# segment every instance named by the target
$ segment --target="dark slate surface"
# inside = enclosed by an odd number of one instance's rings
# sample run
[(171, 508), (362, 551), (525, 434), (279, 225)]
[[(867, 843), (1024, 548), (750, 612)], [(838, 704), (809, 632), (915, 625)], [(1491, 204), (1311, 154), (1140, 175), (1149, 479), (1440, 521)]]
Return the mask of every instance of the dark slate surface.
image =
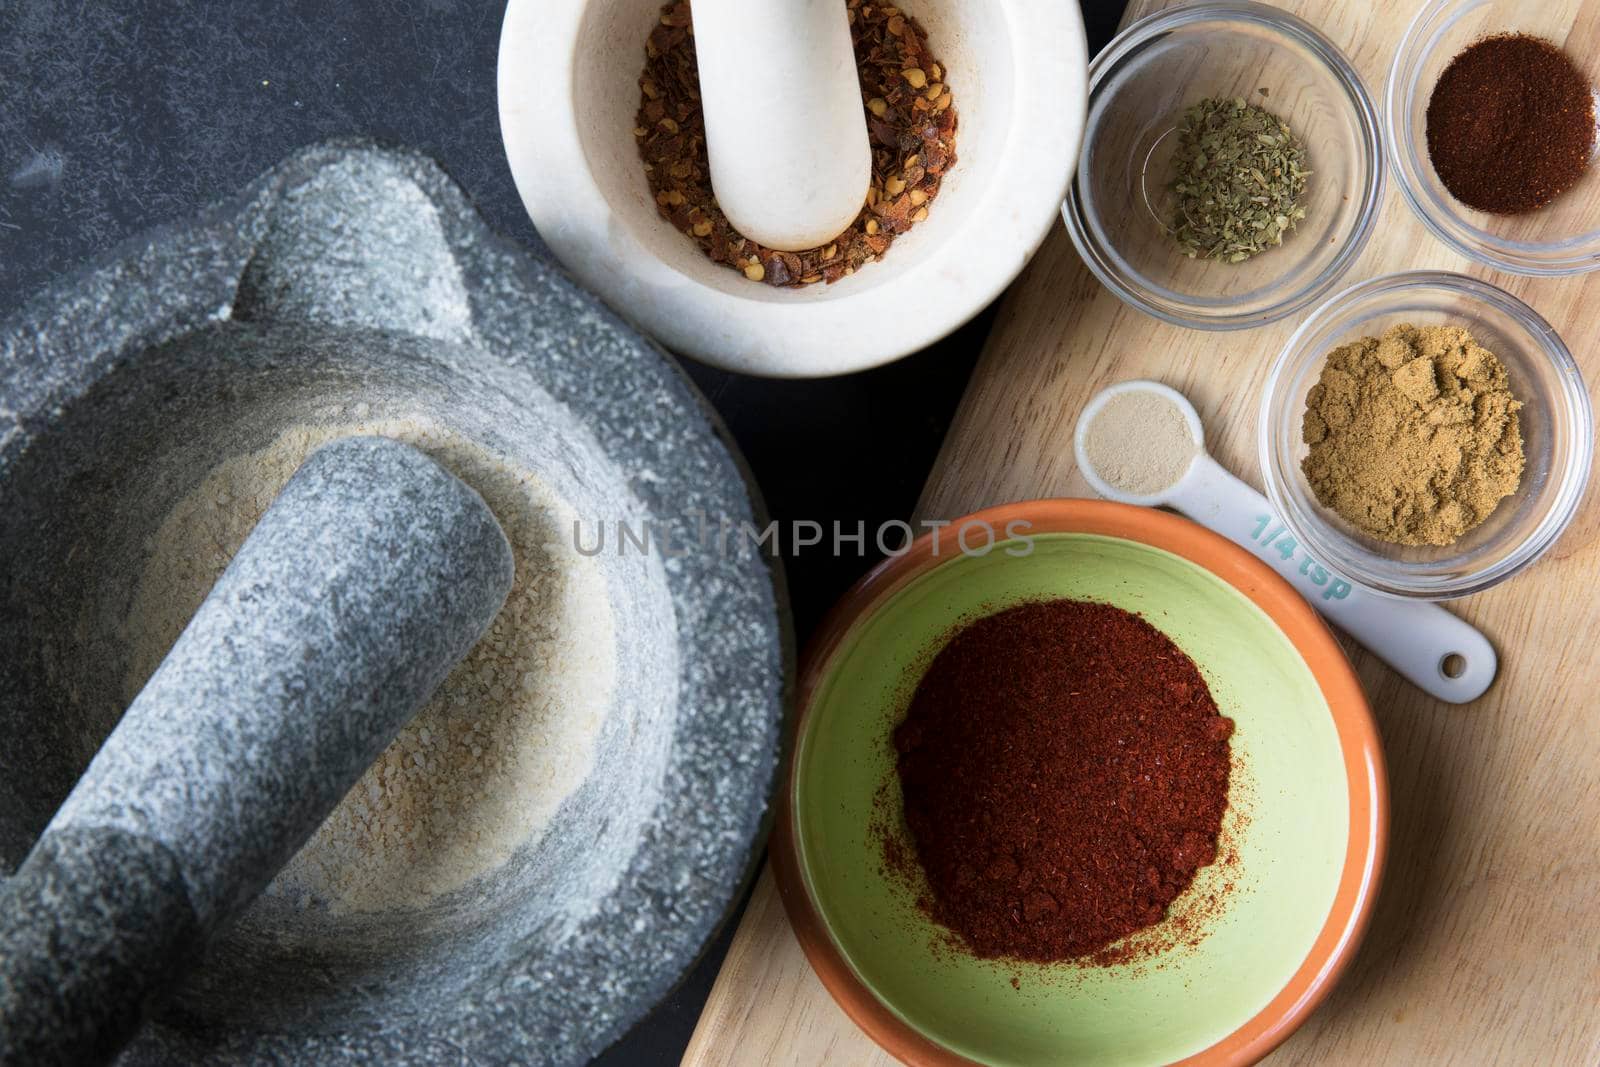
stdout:
[[(494, 229), (532, 248), (541, 246), (517, 199), (500, 147), (495, 109), (494, 66), (502, 4), (459, 0), (286, 0), (280, 3), (218, 2), (0, 0), (0, 317), (7, 316), (33, 290), (154, 223), (178, 219), (240, 187), (297, 147), (337, 135), (362, 134), (416, 147), (437, 159), (464, 186)], [(691, 364), (689, 371), (728, 422), (778, 519), (877, 523), (910, 511), (992, 320), (993, 309), (946, 341), (899, 363), (855, 376), (816, 382), (769, 382), (733, 376)], [(677, 1063), (725, 949), (730, 928), (680, 990), (601, 1061), (614, 1064)], [(800, 638), (870, 560), (813, 549), (788, 562)], [(1105, 45), (1121, 15), (1121, 0), (1085, 0), (1091, 50)]]

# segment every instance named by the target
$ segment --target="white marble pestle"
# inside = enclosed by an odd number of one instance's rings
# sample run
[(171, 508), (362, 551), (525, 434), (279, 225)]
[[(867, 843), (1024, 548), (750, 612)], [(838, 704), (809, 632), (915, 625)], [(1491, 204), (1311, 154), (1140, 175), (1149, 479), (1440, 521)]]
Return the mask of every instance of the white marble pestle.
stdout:
[(720, 207), (738, 232), (760, 244), (786, 252), (821, 246), (840, 234), (861, 210), (871, 179), (871, 151), (844, 0), (695, 0), (693, 12), (700, 86), (712, 183)]

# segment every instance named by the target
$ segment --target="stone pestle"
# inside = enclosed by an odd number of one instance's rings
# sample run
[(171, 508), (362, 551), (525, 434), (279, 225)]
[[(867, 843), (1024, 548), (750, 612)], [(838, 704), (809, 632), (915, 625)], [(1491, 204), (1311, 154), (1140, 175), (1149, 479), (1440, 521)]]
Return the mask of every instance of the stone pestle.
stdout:
[(510, 590), (514, 562), (503, 531), (479, 495), (418, 450), (387, 438), (355, 437), (330, 443), (307, 460), (267, 511), (143, 690), (139, 693), (18, 871), (0, 890), (0, 1065), (108, 1062), (135, 1032), (149, 1007), (179, 982), (215, 930), (240, 913), (302, 844), (488, 627)]

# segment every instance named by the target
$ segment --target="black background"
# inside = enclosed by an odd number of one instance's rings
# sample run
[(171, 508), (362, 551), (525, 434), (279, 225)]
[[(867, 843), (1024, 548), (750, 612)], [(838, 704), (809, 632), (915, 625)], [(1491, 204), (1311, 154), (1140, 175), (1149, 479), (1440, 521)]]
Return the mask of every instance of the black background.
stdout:
[[(0, 0), (0, 319), (8, 315), (34, 290), (154, 223), (181, 218), (242, 186), (297, 147), (333, 136), (357, 134), (418, 148), (438, 160), (467, 191), (493, 228), (541, 255), (546, 253), (519, 202), (500, 146), (495, 96), (495, 65), (502, 4), (462, 0), (225, 0), (221, 2)], [(876, 525), (910, 513), (993, 320), (993, 306), (941, 343), (889, 366), (843, 378), (780, 382), (746, 378), (688, 362), (689, 371), (726, 421), (755, 474), (775, 519)], [(679, 1061), (732, 934), (731, 923), (674, 995), (599, 1061), (605, 1064), (674, 1064)], [(802, 640), (826, 609), (874, 560), (833, 554), (825, 546), (786, 559), (798, 637)], [(1108, 41), (1122, 12), (1123, 0), (1086, 0), (1084, 14), (1092, 53)]]

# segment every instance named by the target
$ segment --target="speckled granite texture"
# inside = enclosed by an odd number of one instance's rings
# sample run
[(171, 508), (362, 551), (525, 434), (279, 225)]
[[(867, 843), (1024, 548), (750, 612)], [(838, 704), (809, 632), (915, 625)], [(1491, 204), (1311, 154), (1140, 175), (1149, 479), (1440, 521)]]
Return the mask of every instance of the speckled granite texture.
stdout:
[[(414, 414), (436, 419), (533, 470), (589, 521), (655, 523), (687, 541), (700, 513), (754, 522), (760, 512), (713, 418), (676, 366), (556, 273), (494, 240), (438, 169), (417, 156), (346, 143), (305, 150), (200, 220), (148, 235), (93, 271), (53, 287), (0, 329), (0, 554), (30, 563), (0, 572), (0, 657), (16, 667), (0, 676), (0, 864), (12, 869), (21, 859), (115, 721), (125, 649), (117, 633), (148, 537), (169, 507), (220, 457), (263, 445), (291, 421)], [(265, 897), (230, 927), (124, 1056), (126, 1062), (576, 1063), (605, 1047), (669, 989), (727, 913), (753, 864), (777, 767), (792, 655), (773, 565), (757, 553), (707, 550), (678, 555), (607, 552), (600, 556), (619, 636), (619, 683), (590, 778), (562, 807), (552, 831), (502, 870), (416, 914), (343, 918)]]
[(21, 872), (6, 885), (0, 908), (0, 1062), (8, 1067), (79, 1067), (111, 1061), (141, 1024), (147, 1011), (169, 992), (178, 975), (192, 966), (204, 945), (204, 929), (189, 903), (178, 861), (157, 839), (110, 828), (52, 830), (35, 848)]
[(512, 587), (511, 546), (481, 497), (421, 452), (393, 440), (355, 437), (331, 443), (309, 457), (261, 519), (160, 667), (125, 713), (21, 870), (0, 892), (0, 913), (22, 913), (0, 921), (0, 1064), (81, 1063), (131, 1036), (142, 1006), (186, 972), (199, 939), (249, 904), (487, 629)]

